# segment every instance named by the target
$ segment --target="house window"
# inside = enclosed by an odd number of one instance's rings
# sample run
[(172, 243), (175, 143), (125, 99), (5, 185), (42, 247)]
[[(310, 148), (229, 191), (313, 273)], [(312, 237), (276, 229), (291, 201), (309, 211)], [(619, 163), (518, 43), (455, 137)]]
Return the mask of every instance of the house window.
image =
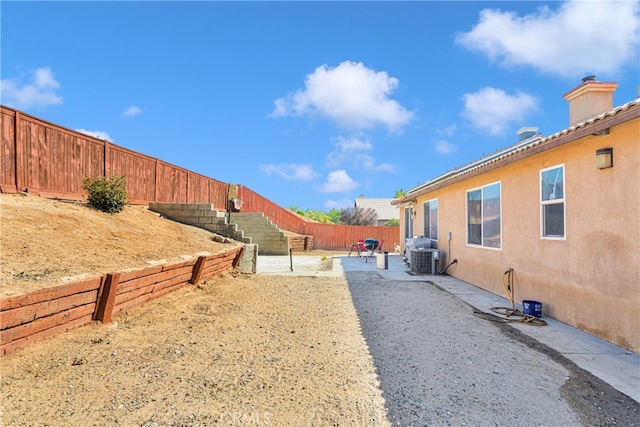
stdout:
[(478, 189), (467, 191), (467, 243), (471, 245), (476, 245), (491, 248), (501, 248), (501, 183), (494, 183)]
[(564, 166), (561, 165), (550, 168), (541, 170), (540, 174), (541, 196), (541, 228), (542, 236), (548, 238), (565, 238), (565, 226), (564, 171)]
[(437, 198), (424, 203), (424, 236), (430, 239), (434, 240), (438, 240), (438, 203)]

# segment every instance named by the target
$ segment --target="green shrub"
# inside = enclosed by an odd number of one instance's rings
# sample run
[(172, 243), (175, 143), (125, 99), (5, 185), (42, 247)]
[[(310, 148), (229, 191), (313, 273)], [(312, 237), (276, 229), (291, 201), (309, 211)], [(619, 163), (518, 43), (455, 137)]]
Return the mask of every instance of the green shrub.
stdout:
[(104, 212), (111, 213), (122, 212), (127, 202), (126, 181), (124, 176), (112, 176), (109, 180), (105, 177), (100, 177), (93, 179), (86, 177), (83, 178), (83, 188), (88, 194), (88, 203), (94, 207)]

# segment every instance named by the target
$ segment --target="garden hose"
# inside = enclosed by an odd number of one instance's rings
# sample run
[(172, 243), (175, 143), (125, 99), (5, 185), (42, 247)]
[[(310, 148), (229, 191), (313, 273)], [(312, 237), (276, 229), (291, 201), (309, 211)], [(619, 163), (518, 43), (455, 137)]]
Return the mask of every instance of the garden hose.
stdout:
[(515, 309), (513, 279), (513, 269), (509, 268), (503, 275), (502, 283), (512, 307), (492, 307), (491, 311), (501, 316), (496, 316), (492, 314), (476, 310), (472, 311), (474, 315), (483, 319), (502, 323), (517, 322), (528, 324), (535, 326), (543, 326), (547, 324), (545, 321), (537, 317), (522, 313), (516, 307)]

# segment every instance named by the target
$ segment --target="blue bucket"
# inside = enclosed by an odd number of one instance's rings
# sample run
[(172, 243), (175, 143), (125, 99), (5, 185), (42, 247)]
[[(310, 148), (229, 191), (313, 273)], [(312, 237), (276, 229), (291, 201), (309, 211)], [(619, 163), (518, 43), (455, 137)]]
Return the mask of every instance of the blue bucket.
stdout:
[(522, 302), (523, 310), (523, 314), (532, 316), (537, 317), (541, 317), (542, 313), (542, 303), (537, 301), (531, 300), (523, 300)]

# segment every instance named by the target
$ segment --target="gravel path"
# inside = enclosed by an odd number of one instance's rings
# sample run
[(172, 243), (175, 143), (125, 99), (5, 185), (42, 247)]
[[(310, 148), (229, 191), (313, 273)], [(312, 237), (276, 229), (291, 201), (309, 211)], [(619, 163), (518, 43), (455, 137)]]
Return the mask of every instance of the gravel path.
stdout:
[(374, 360), (391, 424), (399, 426), (559, 426), (640, 425), (640, 413), (637, 402), (616, 391), (549, 348), (508, 326), (481, 319), (473, 315), (470, 306), (435, 286), (423, 281), (395, 281), (382, 279), (376, 272), (347, 272), (346, 276), (364, 336)]

